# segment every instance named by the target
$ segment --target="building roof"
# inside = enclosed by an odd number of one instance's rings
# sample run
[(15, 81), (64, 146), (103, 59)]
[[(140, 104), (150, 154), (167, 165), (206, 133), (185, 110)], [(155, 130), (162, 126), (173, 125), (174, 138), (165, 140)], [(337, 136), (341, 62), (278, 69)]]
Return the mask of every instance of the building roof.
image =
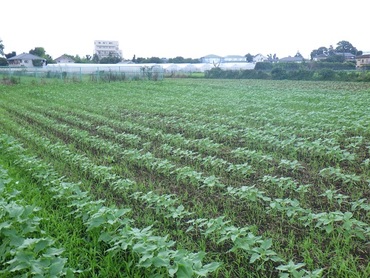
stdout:
[(279, 59), (279, 62), (302, 62), (304, 59), (301, 57), (294, 57), (288, 56), (290, 57), (286, 57)]
[(343, 57), (348, 58), (353, 58), (357, 56), (352, 53), (345, 52), (343, 53), (339, 52), (335, 52), (335, 55), (345, 56)]
[(16, 56), (12, 57), (6, 60), (9, 60), (7, 61), (18, 60), (45, 60), (45, 59), (35, 55), (28, 53), (24, 53), (20, 54)]
[(56, 60), (54, 61), (61, 59), (69, 59), (74, 61), (75, 60), (71, 57), (65, 54), (62, 55), (57, 58), (53, 60)]
[(370, 58), (370, 54), (363, 54), (365, 55), (356, 56), (356, 59)]
[(320, 58), (328, 58), (328, 55), (323, 53), (321, 54), (316, 55), (313, 57)]
[(201, 58), (222, 58), (222, 57), (217, 55), (211, 54), (209, 55), (207, 55)]

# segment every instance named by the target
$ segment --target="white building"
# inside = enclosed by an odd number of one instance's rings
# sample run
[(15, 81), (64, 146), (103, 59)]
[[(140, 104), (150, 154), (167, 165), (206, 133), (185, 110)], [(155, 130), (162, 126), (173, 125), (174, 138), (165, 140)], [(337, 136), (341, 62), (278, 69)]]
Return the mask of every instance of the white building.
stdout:
[(64, 54), (64, 55), (61, 56), (53, 60), (57, 63), (75, 63), (74, 59), (73, 58), (69, 56)]
[(223, 62), (226, 63), (245, 62), (247, 62), (247, 58), (245, 56), (237, 55), (229, 55), (224, 57), (223, 58)]
[(94, 43), (94, 54), (97, 54), (99, 58), (99, 59), (107, 57), (122, 57), (122, 52), (119, 48), (119, 43), (118, 41), (100, 40), (95, 40)]
[(265, 56), (259, 53), (260, 54), (255, 55), (253, 58), (253, 62), (255, 63), (259, 62), (263, 62), (268, 61), (268, 57)]
[(46, 59), (40, 57), (29, 53), (23, 53), (16, 56), (12, 57), (8, 59), (7, 60), (9, 64), (9, 66), (14, 67), (28, 67), (41, 66), (46, 65)]
[(204, 63), (214, 64), (218, 64), (222, 62), (223, 57), (217, 55), (211, 54), (200, 58), (201, 62)]

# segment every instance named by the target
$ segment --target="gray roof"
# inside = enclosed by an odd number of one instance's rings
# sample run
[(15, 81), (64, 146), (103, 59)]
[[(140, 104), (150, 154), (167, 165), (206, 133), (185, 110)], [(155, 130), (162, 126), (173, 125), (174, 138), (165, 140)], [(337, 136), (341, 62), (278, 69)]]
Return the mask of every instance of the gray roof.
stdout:
[(20, 54), (16, 56), (12, 57), (6, 60), (9, 60), (7, 61), (16, 60), (45, 60), (45, 59), (35, 55), (27, 53), (24, 53)]
[(347, 58), (349, 58), (353, 57), (353, 58), (357, 55), (351, 54), (353, 53), (343, 52), (345, 53), (339, 52), (335, 52), (335, 55), (338, 55), (343, 56)]
[(313, 57), (322, 58), (328, 58), (328, 55), (323, 53), (321, 54), (316, 55)]
[(362, 54), (364, 55), (357, 56), (356, 59), (369, 58), (370, 58), (370, 54)]
[(59, 57), (53, 60), (64, 59), (69, 59), (74, 61), (75, 60), (71, 57), (65, 54), (64, 54)]
[(201, 58), (222, 58), (222, 57), (217, 55), (211, 54), (209, 55), (207, 55)]
[(290, 57), (285, 57), (278, 60), (281, 62), (300, 62), (304, 60), (302, 57), (292, 57), (288, 56)]

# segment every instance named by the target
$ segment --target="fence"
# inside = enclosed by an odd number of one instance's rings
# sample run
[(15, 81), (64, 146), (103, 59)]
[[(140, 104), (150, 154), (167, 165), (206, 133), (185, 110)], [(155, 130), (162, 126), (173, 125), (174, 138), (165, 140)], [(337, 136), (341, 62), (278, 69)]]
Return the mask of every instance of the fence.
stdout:
[(112, 81), (135, 80), (162, 80), (164, 77), (164, 72), (163, 68), (155, 66), (127, 66), (105, 65), (94, 66), (78, 64), (74, 65), (71, 64), (67, 65), (52, 64), (44, 67), (0, 67), (0, 75), (4, 80), (25, 78), (38, 81), (40, 80), (53, 79), (65, 81), (97, 81), (95, 82), (103, 81), (108, 82)]

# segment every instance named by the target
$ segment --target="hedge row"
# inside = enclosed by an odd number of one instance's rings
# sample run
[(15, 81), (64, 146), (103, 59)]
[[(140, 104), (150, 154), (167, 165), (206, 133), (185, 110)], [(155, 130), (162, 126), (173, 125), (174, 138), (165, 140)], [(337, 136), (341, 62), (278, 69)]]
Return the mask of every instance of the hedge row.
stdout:
[(205, 72), (205, 78), (224, 79), (256, 79), (291, 80), (326, 81), (353, 81), (370, 82), (370, 71), (337, 71), (330, 69), (309, 70), (307, 69), (287, 70), (282, 67), (276, 67), (270, 71), (254, 69), (255, 70), (241, 70), (237, 71), (233, 70), (223, 70), (220, 68), (214, 68)]

